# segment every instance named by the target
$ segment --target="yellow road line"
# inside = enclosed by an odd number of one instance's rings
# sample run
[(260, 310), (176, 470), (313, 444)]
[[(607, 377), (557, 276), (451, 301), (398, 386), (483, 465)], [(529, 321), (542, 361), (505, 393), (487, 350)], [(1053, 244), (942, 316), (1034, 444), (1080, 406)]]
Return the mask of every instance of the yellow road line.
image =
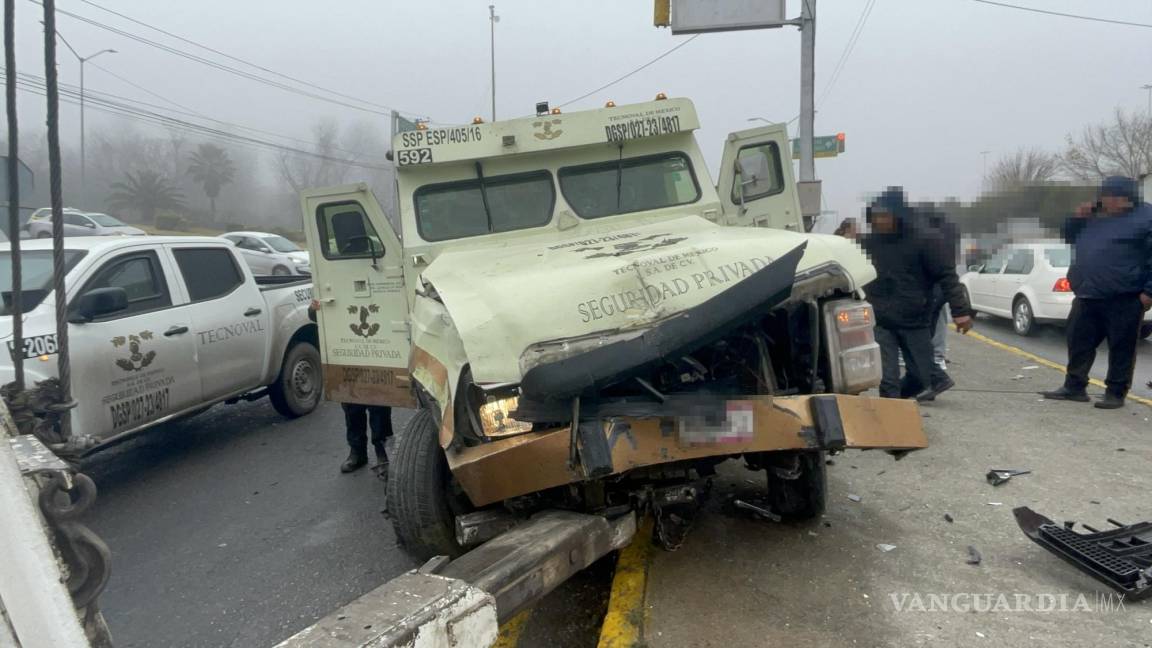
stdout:
[(532, 608), (527, 608), (519, 612), (506, 622), (500, 626), (500, 631), (496, 642), (493, 644), (493, 648), (517, 648), (522, 633), (526, 624), (532, 613)]
[(620, 552), (615, 569), (608, 609), (601, 629), (598, 648), (631, 648), (642, 644), (644, 627), (646, 591), (649, 558), (651, 553), (652, 520), (646, 516), (631, 543)]
[[(1028, 359), (1036, 363), (1062, 372), (1066, 372), (1065, 366), (1014, 346), (994, 340), (974, 331), (970, 331), (967, 336), (994, 347)], [(1152, 407), (1152, 399), (1132, 395), (1128, 395), (1126, 399)], [(1090, 378), (1088, 383), (1101, 388), (1107, 388), (1103, 382), (1094, 378)]]

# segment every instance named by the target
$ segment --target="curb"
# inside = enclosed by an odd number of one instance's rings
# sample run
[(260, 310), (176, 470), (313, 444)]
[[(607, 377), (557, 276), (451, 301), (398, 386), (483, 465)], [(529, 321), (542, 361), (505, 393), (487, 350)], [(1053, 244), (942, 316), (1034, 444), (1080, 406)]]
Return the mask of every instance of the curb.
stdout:
[(516, 648), (518, 645), (526, 624), (532, 613), (532, 608), (530, 607), (519, 612), (506, 622), (500, 625), (497, 640), (492, 646), (492, 648)]
[[(1065, 366), (1014, 346), (994, 340), (974, 331), (970, 331), (965, 336), (982, 342), (993, 347), (1027, 359), (1040, 365), (1054, 369), (1066, 374)], [(1127, 399), (1152, 408), (1152, 399), (1145, 398), (1128, 394)], [(1107, 388), (1103, 382), (1094, 378), (1089, 378), (1089, 384), (1102, 388)]]
[(646, 516), (631, 543), (620, 552), (615, 569), (608, 608), (601, 629), (598, 648), (630, 648), (643, 644), (644, 626), (646, 618), (646, 592), (649, 564), (652, 546), (652, 519)]

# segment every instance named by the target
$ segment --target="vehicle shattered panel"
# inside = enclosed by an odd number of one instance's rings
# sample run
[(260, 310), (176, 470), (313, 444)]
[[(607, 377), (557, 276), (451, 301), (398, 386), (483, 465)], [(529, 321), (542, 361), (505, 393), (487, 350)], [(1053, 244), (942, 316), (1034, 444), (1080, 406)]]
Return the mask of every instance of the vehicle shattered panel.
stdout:
[[(525, 351), (536, 344), (617, 332), (624, 335), (701, 304), (740, 283), (811, 239), (804, 235), (777, 230), (720, 227), (694, 215), (624, 227), (565, 242), (539, 236), (502, 247), (495, 258), (491, 249), (465, 248), (443, 251), (422, 275), (438, 290), (458, 330), (477, 382), (518, 382), (526, 370), (545, 360)], [(818, 241), (796, 264), (797, 273), (835, 259), (847, 269), (849, 290), (871, 279), (873, 272), (860, 251), (847, 241)]]
[[(702, 437), (700, 421), (687, 409), (682, 417), (610, 416), (597, 423), (610, 453), (610, 474), (620, 474), (643, 467), (711, 457), (721, 457), (760, 452), (845, 448), (866, 449), (911, 450), (928, 447), (917, 405), (910, 401), (841, 395), (781, 397), (758, 396), (720, 402), (724, 414), (708, 436)], [(453, 474), (476, 506), (587, 479), (590, 475), (582, 465), (569, 465), (571, 430), (567, 427), (530, 433), (446, 453)], [(838, 416), (838, 431), (823, 429), (813, 401), (828, 398)]]

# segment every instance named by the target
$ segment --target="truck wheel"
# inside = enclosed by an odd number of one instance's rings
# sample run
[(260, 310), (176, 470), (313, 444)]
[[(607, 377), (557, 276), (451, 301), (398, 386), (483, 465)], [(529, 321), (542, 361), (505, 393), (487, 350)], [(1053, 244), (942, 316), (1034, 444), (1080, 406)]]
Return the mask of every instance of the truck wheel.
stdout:
[(269, 396), (272, 404), (278, 413), (288, 418), (296, 418), (312, 412), (318, 405), (322, 390), (320, 354), (315, 346), (308, 342), (300, 341), (291, 347), (286, 353), (279, 377), (269, 388)]
[(465, 512), (467, 497), (456, 492), (448, 465), (438, 441), (438, 430), (431, 412), (420, 408), (409, 421), (396, 441), (389, 468), (387, 493), (389, 513), (393, 519), (395, 532), (406, 551), (422, 562), (438, 555), (456, 557), (464, 552), (455, 537), (455, 513)]
[[(767, 476), (770, 504), (774, 512), (791, 519), (810, 519), (821, 515), (825, 510), (827, 483), (824, 454), (820, 451), (796, 452), (796, 464), (788, 463), (767, 466)], [(793, 480), (782, 476), (794, 468), (799, 472)]]

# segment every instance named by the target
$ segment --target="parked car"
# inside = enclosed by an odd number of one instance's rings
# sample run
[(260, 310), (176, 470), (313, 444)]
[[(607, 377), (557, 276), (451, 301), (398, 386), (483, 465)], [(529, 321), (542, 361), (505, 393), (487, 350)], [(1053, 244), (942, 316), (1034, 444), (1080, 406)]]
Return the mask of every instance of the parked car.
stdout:
[[(73, 395), (78, 403), (72, 415), (72, 439), (60, 451), (73, 455), (85, 454), (121, 438), (166, 421), (202, 411), (214, 404), (267, 397), (278, 412), (292, 418), (309, 414), (320, 401), (322, 380), (316, 328), (308, 314), (313, 292), (308, 277), (255, 278), (245, 266), (236, 247), (214, 237), (87, 237), (68, 240), (64, 248)], [(52, 241), (32, 240), (22, 245), (23, 344), (20, 350), (14, 349), (11, 301), (10, 245), (0, 243), (0, 293), (7, 297), (0, 305), (0, 343), (7, 343), (9, 354), (0, 354), (0, 385), (13, 380), (12, 354), (23, 354), (28, 386), (56, 376), (58, 347), (52, 282)]]
[[(63, 228), (65, 237), (84, 236), (143, 236), (148, 234), (144, 230), (131, 226), (108, 214), (84, 212), (66, 207), (63, 211)], [(50, 238), (52, 234), (52, 213), (50, 208), (40, 208), (32, 214), (25, 226), (30, 238)]]
[[(1001, 248), (984, 263), (970, 266), (969, 271), (960, 277), (973, 309), (995, 316), (1011, 318), (1014, 331), (1021, 336), (1032, 335), (1040, 324), (1064, 324), (1067, 320), (1074, 297), (1066, 275), (1072, 259), (1072, 247), (1062, 242), (1054, 240), (1023, 244), (1010, 244)], [(1146, 315), (1140, 334), (1145, 338), (1152, 334), (1152, 315)]]
[(270, 233), (241, 231), (225, 233), (223, 237), (233, 242), (240, 250), (242, 255), (254, 274), (261, 275), (311, 275), (310, 254), (285, 237)]

